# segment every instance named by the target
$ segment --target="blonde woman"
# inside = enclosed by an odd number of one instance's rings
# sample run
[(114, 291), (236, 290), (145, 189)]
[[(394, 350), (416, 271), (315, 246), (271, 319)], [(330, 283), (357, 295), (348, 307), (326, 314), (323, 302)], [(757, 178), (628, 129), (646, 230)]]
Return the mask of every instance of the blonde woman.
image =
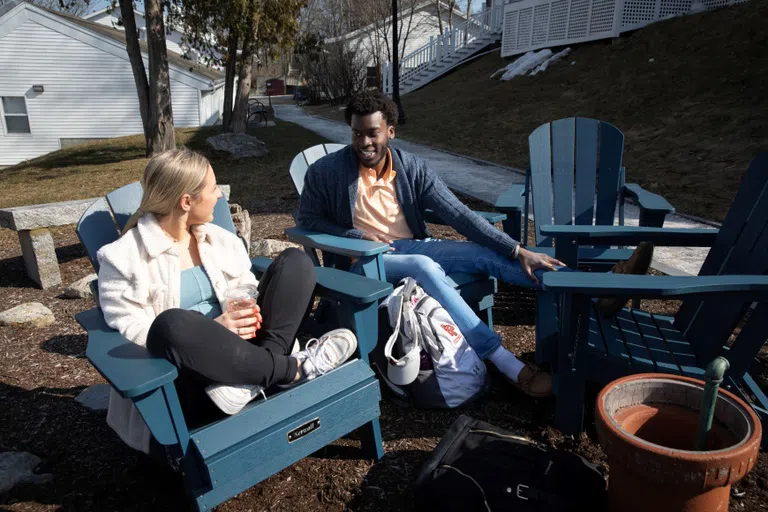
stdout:
[[(291, 355), (297, 330), (311, 302), (316, 278), (310, 257), (296, 249), (288, 249), (277, 257), (259, 282), (252, 273), (250, 259), (239, 237), (211, 223), (215, 204), (221, 195), (213, 170), (205, 157), (187, 149), (175, 149), (156, 156), (147, 165), (142, 180), (144, 195), (139, 209), (127, 225), (121, 238), (99, 250), (99, 296), (106, 323), (133, 342), (146, 347), (153, 355), (166, 358), (178, 368), (177, 390), (187, 424), (200, 425), (222, 416), (221, 411), (232, 415), (272, 385), (291, 385), (327, 372), (349, 359), (358, 344), (351, 331), (339, 329), (309, 343), (306, 350)], [(148, 452), (151, 435), (131, 402), (112, 393), (107, 421), (129, 445)], [(258, 285), (259, 295), (256, 307), (223, 313), (222, 304), (229, 288), (244, 284)]]

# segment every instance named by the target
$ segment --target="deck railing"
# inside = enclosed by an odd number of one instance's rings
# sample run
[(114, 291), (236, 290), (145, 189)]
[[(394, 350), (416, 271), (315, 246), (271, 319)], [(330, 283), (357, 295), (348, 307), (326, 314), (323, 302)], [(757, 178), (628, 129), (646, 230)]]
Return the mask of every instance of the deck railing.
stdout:
[[(400, 60), (400, 80), (401, 84), (431, 65), (447, 61), (454, 53), (488, 34), (500, 33), (502, 28), (504, 5), (498, 5), (472, 15), (464, 21), (447, 30), (443, 34), (436, 36), (431, 36), (429, 43), (406, 55)], [(392, 63), (388, 61), (382, 64), (382, 87), (384, 93), (392, 93)]]

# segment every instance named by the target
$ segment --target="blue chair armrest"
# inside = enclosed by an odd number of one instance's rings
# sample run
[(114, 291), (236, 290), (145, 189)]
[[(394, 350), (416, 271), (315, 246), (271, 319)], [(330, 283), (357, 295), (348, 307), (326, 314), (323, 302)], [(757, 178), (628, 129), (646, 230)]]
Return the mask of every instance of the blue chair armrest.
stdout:
[(322, 233), (298, 227), (285, 229), (285, 234), (290, 241), (304, 246), (322, 250), (335, 254), (358, 258), (362, 257), (373, 256), (389, 251), (389, 245), (384, 243), (370, 241), (343, 237)]
[(736, 295), (745, 300), (768, 300), (768, 276), (752, 275), (692, 276), (688, 277), (670, 276), (658, 276), (570, 272), (548, 272), (543, 275), (543, 289), (563, 293), (584, 295), (592, 297), (630, 295), (634, 297), (663, 297), (668, 298), (697, 295), (718, 294)]
[[(507, 219), (507, 215), (503, 213), (495, 212), (475, 211), (473, 212), (492, 224), (503, 221)], [(425, 209), (423, 213), (426, 222), (442, 225), (446, 224), (433, 210)]]
[(389, 295), (394, 287), (389, 283), (375, 279), (369, 278), (343, 270), (325, 267), (316, 267), (316, 293), (321, 296), (334, 298), (344, 301), (350, 301), (356, 304), (369, 304)]
[(675, 212), (674, 207), (665, 199), (660, 195), (646, 191), (639, 184), (626, 184), (623, 186), (625, 195), (634, 199), (638, 204), (640, 209), (655, 213), (671, 214)]
[(498, 197), (495, 203), (495, 208), (501, 211), (522, 211), (525, 206), (525, 185), (521, 184), (510, 185), (510, 187)]
[(643, 241), (648, 241), (660, 246), (705, 247), (711, 247), (718, 233), (718, 229), (681, 229), (629, 226), (560, 225), (545, 225), (540, 228), (541, 234), (554, 237), (556, 241), (556, 246), (574, 241), (579, 245), (636, 245)]
[[(391, 284), (348, 272), (343, 270), (325, 267), (315, 267), (316, 277), (316, 287), (315, 292), (321, 297), (331, 297), (343, 301), (359, 304), (368, 304), (386, 296), (394, 289)], [(264, 257), (257, 257), (252, 260), (254, 273), (263, 273), (271, 263), (271, 259)]]
[(130, 341), (107, 325), (99, 308), (95, 308), (75, 315), (75, 319), (88, 332), (88, 342), (86, 352), (88, 359), (99, 372), (122, 397), (129, 398), (138, 397), (175, 380), (178, 374), (176, 367), (165, 359), (152, 356), (147, 349)]

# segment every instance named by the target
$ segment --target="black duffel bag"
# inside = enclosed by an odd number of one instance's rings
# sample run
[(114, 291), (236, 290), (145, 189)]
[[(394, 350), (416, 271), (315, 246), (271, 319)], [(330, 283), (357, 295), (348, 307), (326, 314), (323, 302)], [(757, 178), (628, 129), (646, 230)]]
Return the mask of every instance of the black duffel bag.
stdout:
[(462, 414), (453, 424), (418, 473), (415, 488), (416, 510), (436, 510), (538, 512), (603, 511), (606, 507), (606, 479), (597, 467), (576, 454), (548, 447)]

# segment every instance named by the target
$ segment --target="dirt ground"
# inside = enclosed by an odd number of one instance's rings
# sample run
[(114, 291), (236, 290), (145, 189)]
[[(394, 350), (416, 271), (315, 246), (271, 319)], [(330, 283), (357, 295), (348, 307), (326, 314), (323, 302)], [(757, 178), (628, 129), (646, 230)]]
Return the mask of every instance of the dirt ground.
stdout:
[[(55, 474), (53, 482), (41, 487), (20, 487), (0, 499), (0, 511), (89, 510), (183, 510), (184, 497), (180, 480), (172, 471), (127, 448), (105, 424), (105, 414), (90, 411), (73, 400), (85, 387), (104, 382), (84, 356), (86, 337), (71, 316), (94, 305), (90, 299), (62, 299), (62, 287), (41, 291), (25, 276), (16, 234), (4, 229), (0, 231), (0, 303), (3, 309), (28, 301), (41, 301), (55, 313), (56, 323), (44, 329), (0, 329), (0, 451), (29, 451), (44, 459), (40, 471)], [(354, 432), (221, 505), (217, 510), (235, 512), (276, 510), (383, 511), (412, 510), (412, 484), (416, 471), (456, 417), (463, 412), (546, 444), (575, 452), (603, 466), (606, 459), (596, 440), (590, 412), (587, 433), (567, 437), (551, 427), (554, 407), (553, 400), (532, 400), (518, 393), (494, 373), (494, 387), (486, 398), (464, 411), (424, 411), (400, 408), (386, 398), (382, 401), (381, 426), (387, 455), (377, 464), (360, 457), (358, 437)], [(505, 346), (529, 360), (534, 356), (533, 295), (501, 285), (494, 310), (495, 323)], [(757, 467), (732, 493), (731, 510), (759, 511), (768, 509), (768, 455), (761, 453)], [(53, 230), (64, 282), (69, 283), (92, 271), (70, 225)], [(288, 201), (269, 205), (269, 211), (252, 215), (252, 238), (283, 238), (283, 228), (293, 225)], [(644, 308), (656, 311), (675, 311), (676, 302), (643, 302)], [(459, 238), (455, 232), (445, 227), (433, 227), (433, 236)], [(474, 209), (483, 205), (470, 201)]]

